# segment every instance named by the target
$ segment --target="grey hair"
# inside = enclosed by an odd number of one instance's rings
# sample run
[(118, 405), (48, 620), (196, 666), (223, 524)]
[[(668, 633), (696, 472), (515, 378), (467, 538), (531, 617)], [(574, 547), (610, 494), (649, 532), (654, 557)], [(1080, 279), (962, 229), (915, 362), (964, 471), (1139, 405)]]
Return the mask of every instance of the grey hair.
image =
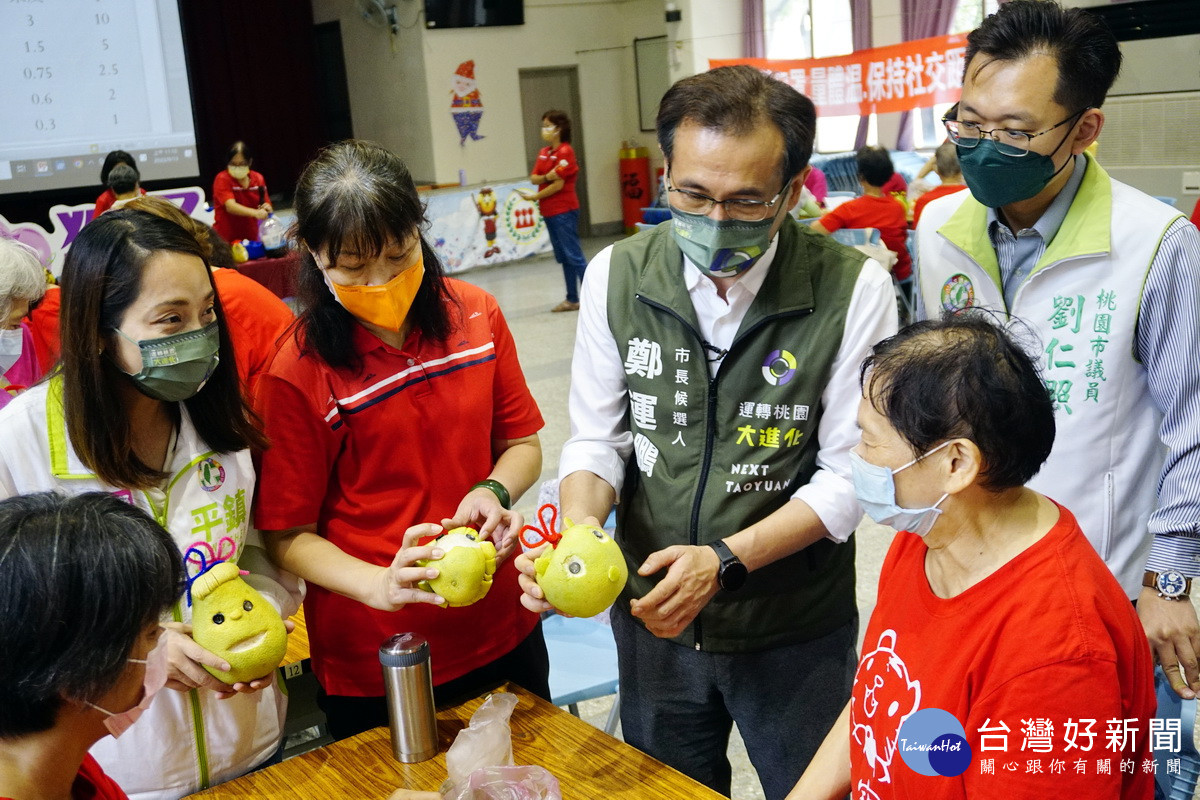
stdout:
[(46, 289), (46, 273), (35, 251), (29, 246), (15, 240), (0, 236), (0, 321), (6, 320), (11, 311), (15, 301), (25, 300), (32, 303), (42, 298)]

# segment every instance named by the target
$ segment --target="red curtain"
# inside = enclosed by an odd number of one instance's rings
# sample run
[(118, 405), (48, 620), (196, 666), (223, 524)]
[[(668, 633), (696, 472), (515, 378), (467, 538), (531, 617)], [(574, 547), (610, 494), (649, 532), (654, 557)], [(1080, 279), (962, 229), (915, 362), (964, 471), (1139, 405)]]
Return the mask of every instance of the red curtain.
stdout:
[(300, 170), (323, 143), (317, 110), (312, 9), (310, 3), (291, 0), (207, 0), (179, 4), (193, 99), (201, 184), (210, 193), (212, 179), (226, 164), (227, 149), (234, 141), (244, 140), (253, 153), (255, 170), (262, 173), (277, 205), (281, 195), (291, 195)]

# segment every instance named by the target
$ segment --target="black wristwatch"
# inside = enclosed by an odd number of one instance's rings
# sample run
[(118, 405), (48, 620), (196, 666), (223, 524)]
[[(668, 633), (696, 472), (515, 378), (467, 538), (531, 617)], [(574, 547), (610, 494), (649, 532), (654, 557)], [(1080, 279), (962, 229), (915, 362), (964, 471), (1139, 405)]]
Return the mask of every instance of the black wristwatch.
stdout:
[(746, 582), (748, 575), (748, 569), (728, 547), (721, 539), (707, 543), (717, 554), (720, 561), (720, 565), (718, 573), (718, 583), (721, 589), (730, 592), (738, 591)]

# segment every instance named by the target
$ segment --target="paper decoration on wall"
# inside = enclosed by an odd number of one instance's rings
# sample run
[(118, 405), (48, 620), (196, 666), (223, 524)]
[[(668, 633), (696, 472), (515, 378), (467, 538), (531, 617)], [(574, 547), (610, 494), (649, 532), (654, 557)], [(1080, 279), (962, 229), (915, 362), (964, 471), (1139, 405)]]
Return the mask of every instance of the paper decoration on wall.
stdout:
[[(61, 274), (63, 255), (84, 225), (91, 221), (94, 215), (94, 202), (73, 206), (53, 205), (48, 213), (54, 229), (47, 230), (39, 224), (31, 222), (12, 223), (0, 213), (0, 237), (11, 238), (29, 245), (36, 251), (43, 265), (57, 276)], [(192, 217), (211, 225), (213, 221), (213, 212), (206, 207), (204, 190), (198, 186), (177, 189), (157, 190), (148, 193), (170, 200)]]
[[(492, 266), (551, 251), (551, 246), (537, 203), (524, 200), (517, 190), (530, 190), (529, 182), (523, 181), (487, 184), (490, 194), (485, 203), (482, 189), (441, 190), (421, 195), (427, 204), (427, 215), (430, 223), (427, 235), (447, 272), (454, 273), (480, 266)], [(480, 205), (492, 206), (492, 215), (482, 215)]]
[(460, 136), (460, 146), (464, 146), (468, 137), (474, 140), (486, 138), (478, 133), (479, 122), (483, 112), (483, 104), (477, 86), (474, 73), (474, 60), (468, 60), (459, 65), (452, 79), (452, 91), (451, 112)]

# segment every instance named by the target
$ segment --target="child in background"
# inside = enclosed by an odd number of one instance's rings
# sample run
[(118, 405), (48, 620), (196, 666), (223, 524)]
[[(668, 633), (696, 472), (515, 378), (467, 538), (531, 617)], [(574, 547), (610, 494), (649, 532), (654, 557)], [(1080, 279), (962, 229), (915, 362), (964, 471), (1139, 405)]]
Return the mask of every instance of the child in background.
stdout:
[(864, 195), (839, 205), (811, 226), (812, 230), (827, 234), (842, 228), (874, 228), (879, 230), (885, 246), (898, 255), (893, 272), (897, 280), (904, 281), (912, 275), (911, 259), (907, 249), (907, 222), (905, 206), (900, 201), (884, 192), (883, 188), (894, 175), (894, 168), (887, 150), (878, 146), (868, 146), (857, 150), (856, 157), (859, 179)]

